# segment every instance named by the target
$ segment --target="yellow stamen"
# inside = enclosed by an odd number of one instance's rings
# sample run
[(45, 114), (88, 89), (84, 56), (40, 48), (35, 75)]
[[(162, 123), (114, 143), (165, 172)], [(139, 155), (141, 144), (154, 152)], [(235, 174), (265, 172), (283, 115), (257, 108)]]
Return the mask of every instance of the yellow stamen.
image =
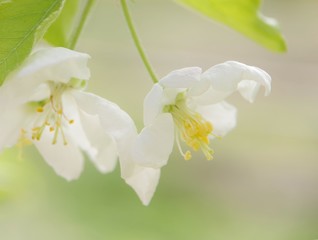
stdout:
[(184, 93), (180, 93), (176, 98), (176, 103), (165, 107), (166, 111), (171, 113), (177, 128), (178, 133), (176, 137), (178, 146), (180, 152), (183, 156), (186, 161), (192, 158), (191, 152), (187, 150), (184, 154), (179, 143), (179, 138), (195, 151), (197, 151), (200, 149), (208, 160), (212, 159), (213, 150), (209, 147), (209, 135), (213, 135), (213, 125), (209, 122), (204, 119), (199, 113), (193, 111), (188, 107), (186, 103), (186, 99)]
[(65, 84), (51, 84), (51, 94), (49, 98), (37, 103), (38, 107), (35, 109), (37, 113), (39, 113), (33, 127), (31, 136), (32, 140), (41, 140), (41, 137), (47, 126), (49, 131), (50, 132), (54, 132), (52, 142), (52, 144), (56, 144), (58, 140), (60, 133), (63, 140), (64, 146), (68, 143), (63, 129), (65, 125), (74, 123), (74, 119), (68, 119), (66, 115), (64, 114), (63, 109), (62, 96), (65, 90), (68, 86)]

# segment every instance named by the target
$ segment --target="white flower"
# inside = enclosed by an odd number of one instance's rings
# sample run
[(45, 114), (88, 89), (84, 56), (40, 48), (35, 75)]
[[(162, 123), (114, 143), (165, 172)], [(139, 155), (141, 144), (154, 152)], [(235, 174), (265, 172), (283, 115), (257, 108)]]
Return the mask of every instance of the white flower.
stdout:
[(81, 91), (90, 77), (90, 73), (87, 64), (89, 55), (63, 48), (44, 48), (33, 53), (19, 69), (11, 74), (0, 89), (0, 152), (5, 147), (9, 147), (17, 143), (24, 143), (29, 142), (34, 144), (45, 160), (55, 171), (59, 175), (68, 180), (76, 179), (81, 173), (83, 166), (83, 157), (81, 150), (85, 151), (89, 157), (100, 171), (105, 173), (114, 170), (118, 155), (118, 147), (125, 136), (135, 132), (135, 127), (130, 117), (115, 104), (93, 94)]
[[(210, 140), (214, 138), (223, 136), (236, 126), (236, 108), (223, 100), (237, 90), (245, 99), (251, 102), (254, 100), (261, 86), (265, 86), (265, 95), (269, 95), (271, 88), (271, 78), (266, 72), (258, 68), (246, 65), (238, 62), (229, 61), (214, 66), (203, 73), (200, 68), (196, 67), (186, 68), (177, 70), (170, 73), (153, 86), (152, 90), (147, 95), (144, 102), (144, 121), (145, 127), (137, 138), (134, 145), (132, 153), (135, 162), (142, 166), (159, 169), (166, 164), (173, 147), (175, 140), (180, 152), (186, 160), (190, 159), (192, 151), (201, 151), (205, 156), (209, 160), (213, 158), (213, 151), (210, 145)], [(185, 143), (187, 150), (182, 149), (181, 142)]]

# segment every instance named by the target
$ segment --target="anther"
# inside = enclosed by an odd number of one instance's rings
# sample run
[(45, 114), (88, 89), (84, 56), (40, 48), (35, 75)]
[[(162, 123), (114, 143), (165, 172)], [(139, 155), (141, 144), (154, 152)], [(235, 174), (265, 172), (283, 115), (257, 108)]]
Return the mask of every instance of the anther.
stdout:
[(35, 110), (39, 113), (42, 113), (44, 111), (43, 107), (39, 107)]
[(184, 155), (184, 159), (186, 160), (190, 160), (192, 157), (192, 155), (190, 151), (187, 151)]

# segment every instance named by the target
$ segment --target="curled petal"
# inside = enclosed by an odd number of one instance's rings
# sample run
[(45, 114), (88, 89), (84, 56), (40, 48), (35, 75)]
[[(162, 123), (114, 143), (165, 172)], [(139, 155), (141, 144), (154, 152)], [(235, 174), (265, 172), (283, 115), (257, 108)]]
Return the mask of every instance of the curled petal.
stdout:
[(208, 90), (211, 84), (207, 79), (201, 79), (197, 84), (192, 87), (193, 88), (188, 89), (188, 96), (194, 97), (199, 96)]
[(140, 165), (143, 166), (155, 168), (159, 168), (163, 166), (167, 163), (170, 153), (171, 155), (174, 139), (174, 125), (172, 117), (170, 113), (165, 113), (158, 116), (152, 124), (144, 128), (139, 135), (136, 140), (133, 150), (134, 161)]
[(192, 102), (197, 105), (208, 105), (215, 104), (221, 101), (222, 101), (229, 96), (232, 92), (229, 92), (217, 91), (210, 86), (210, 88), (202, 94), (198, 96), (194, 96), (192, 99)]
[[(265, 95), (269, 95), (271, 88), (271, 78), (266, 72), (259, 68), (251, 66), (246, 65), (238, 62), (233, 61), (229, 61), (224, 63), (216, 65), (212, 67), (202, 74), (202, 78), (210, 81), (212, 90), (216, 92), (220, 92), (220, 95), (224, 94), (224, 98), (231, 94), (235, 91), (238, 90), (244, 98), (250, 101), (253, 101), (258, 91), (260, 86), (265, 86)], [(249, 82), (247, 85), (247, 81)]]
[(66, 83), (72, 78), (76, 78), (84, 80), (88, 80), (90, 76), (90, 72), (87, 66), (87, 62), (90, 57), (87, 54), (60, 47), (56, 47), (54, 48), (43, 48), (37, 51), (31, 55), (21, 67), (21, 70), (17, 72), (14, 76), (14, 78), (27, 78), (34, 81), (41, 82), (45, 81), (50, 80), (58, 82)]
[(207, 120), (212, 123), (213, 127), (213, 131), (212, 133), (216, 136), (223, 136), (233, 129), (236, 125), (236, 116), (237, 112), (235, 107), (223, 101), (219, 103), (211, 105), (204, 106), (198, 107), (197, 111)]
[[(242, 80), (238, 85), (238, 90), (240, 93), (247, 101), (252, 102), (255, 100), (257, 93), (258, 93), (261, 86), (258, 82), (253, 81), (249, 80)], [(270, 93), (264, 93), (267, 95)]]
[(185, 68), (176, 70), (171, 72), (160, 80), (159, 82), (162, 86), (172, 88), (190, 88), (199, 82), (201, 73), (202, 72), (201, 68), (197, 67), (188, 67), (190, 68)]
[(30, 55), (30, 56), (18, 70), (10, 74), (2, 87), (6, 93), (7, 99), (20, 103), (30, 100), (28, 99), (34, 94), (34, 90), (42, 83), (46, 83), (48, 80), (58, 82), (67, 83), (74, 78), (82, 80), (88, 80), (91, 75), (87, 66), (87, 62), (89, 58), (89, 55), (64, 48), (43, 48)]

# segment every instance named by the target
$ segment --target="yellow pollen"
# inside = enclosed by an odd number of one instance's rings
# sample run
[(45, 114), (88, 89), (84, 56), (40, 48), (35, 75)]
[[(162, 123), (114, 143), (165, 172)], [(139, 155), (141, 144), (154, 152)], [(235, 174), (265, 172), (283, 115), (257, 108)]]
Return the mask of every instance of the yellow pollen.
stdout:
[(192, 157), (192, 155), (190, 151), (187, 151), (184, 156), (185, 161), (186, 160), (190, 160)]
[(32, 131), (37, 131), (41, 128), (39, 127), (36, 127), (32, 128)]
[(193, 139), (188, 142), (186, 142), (187, 145), (191, 147), (193, 147), (191, 148), (195, 151), (198, 151), (200, 148), (200, 142), (198, 140), (194, 139)]
[(206, 135), (206, 137), (201, 140), (205, 143), (208, 144), (209, 144), (209, 139)]
[(39, 107), (35, 110), (39, 113), (41, 113), (45, 110), (41, 107)]
[(32, 144), (32, 142), (28, 139), (26, 135), (27, 135), (27, 131), (25, 129), (21, 129), (20, 132), (20, 136), (17, 143), (18, 149), (19, 149), (18, 154), (18, 159), (21, 160), (23, 159), (23, 149), (21, 149), (25, 146)]
[(211, 123), (209, 122), (207, 122), (205, 123), (206, 131), (211, 132), (213, 131), (213, 127)]
[(69, 124), (73, 124), (74, 122), (74, 120), (72, 118), (70, 121), (69, 119)]

